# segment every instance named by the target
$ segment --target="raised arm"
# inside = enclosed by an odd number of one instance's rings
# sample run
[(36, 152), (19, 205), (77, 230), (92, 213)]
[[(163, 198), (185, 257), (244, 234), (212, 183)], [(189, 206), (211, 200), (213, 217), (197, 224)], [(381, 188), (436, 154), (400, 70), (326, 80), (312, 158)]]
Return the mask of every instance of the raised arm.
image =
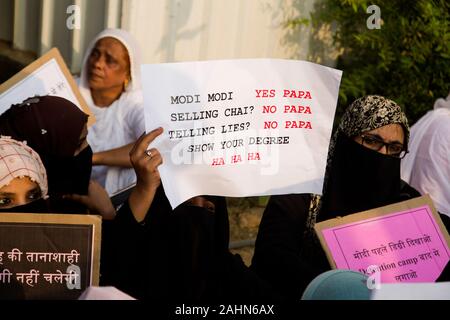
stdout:
[(135, 142), (128, 144), (121, 147), (105, 151), (99, 152), (93, 154), (92, 163), (94, 165), (102, 165), (122, 167), (127, 168), (131, 168), (132, 164), (130, 160), (130, 154), (135, 144)]

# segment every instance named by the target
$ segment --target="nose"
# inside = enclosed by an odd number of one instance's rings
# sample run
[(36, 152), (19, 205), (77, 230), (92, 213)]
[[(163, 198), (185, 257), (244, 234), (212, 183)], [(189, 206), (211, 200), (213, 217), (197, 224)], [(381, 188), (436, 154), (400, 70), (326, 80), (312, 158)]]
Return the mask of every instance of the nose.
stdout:
[(383, 154), (388, 155), (388, 149), (387, 145), (383, 145), (381, 149), (378, 150), (378, 152)]
[(25, 194), (23, 195), (18, 195), (17, 199), (16, 200), (16, 205), (19, 206), (25, 205), (29, 203), (30, 202), (29, 199), (28, 200)]
[(104, 60), (101, 55), (97, 57), (91, 57), (91, 66), (92, 68), (101, 69), (103, 66)]
[(93, 62), (93, 66), (96, 68), (101, 69), (103, 65), (102, 60), (101, 58), (98, 58)]

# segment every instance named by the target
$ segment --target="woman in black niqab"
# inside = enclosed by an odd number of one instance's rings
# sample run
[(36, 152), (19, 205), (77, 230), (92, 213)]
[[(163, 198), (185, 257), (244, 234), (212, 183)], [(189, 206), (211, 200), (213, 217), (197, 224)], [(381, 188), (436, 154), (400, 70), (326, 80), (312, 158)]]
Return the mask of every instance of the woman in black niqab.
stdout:
[(14, 105), (0, 116), (0, 134), (10, 136), (14, 139), (24, 141), (39, 154), (47, 171), (49, 186), (49, 193), (52, 211), (60, 211), (64, 213), (86, 213), (86, 207), (61, 198), (65, 194), (87, 195), (92, 165), (92, 151), (88, 145), (83, 148), (82, 144), (84, 140), (83, 133), (86, 129), (88, 116), (69, 100), (54, 96), (38, 96), (27, 99), (23, 103)]
[[(363, 97), (353, 102), (346, 110), (337, 129), (330, 142), (323, 192), (323, 196), (306, 194), (299, 194), (272, 196), (266, 208), (260, 225), (252, 263), (252, 267), (262, 278), (266, 279), (288, 300), (297, 301), (301, 296), (305, 287), (319, 274), (330, 268), (324, 253), (314, 232), (314, 226), (316, 222), (375, 208), (419, 196), (418, 192), (401, 181), (400, 176), (400, 156), (406, 152), (409, 135), (409, 129), (406, 116), (395, 102), (380, 96), (371, 95)], [(377, 150), (364, 143), (362, 136), (374, 131), (386, 129), (387, 126), (395, 127), (397, 135), (396, 145), (404, 146), (399, 154), (389, 153), (387, 145), (393, 142), (383, 140), (383, 147)]]

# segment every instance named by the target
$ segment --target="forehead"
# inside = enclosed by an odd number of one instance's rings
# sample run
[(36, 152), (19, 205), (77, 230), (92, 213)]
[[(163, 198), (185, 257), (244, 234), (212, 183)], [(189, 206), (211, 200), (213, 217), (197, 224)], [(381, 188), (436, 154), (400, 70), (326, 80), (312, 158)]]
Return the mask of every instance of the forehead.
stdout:
[(25, 177), (21, 178), (15, 178), (7, 185), (0, 188), (0, 193), (12, 193), (17, 194), (26, 193), (38, 187), (38, 184), (30, 179), (29, 177)]
[(389, 124), (363, 133), (377, 135), (379, 136), (384, 140), (388, 142), (396, 141), (397, 142), (404, 143), (404, 131), (403, 127), (399, 124)]
[(128, 53), (126, 47), (118, 40), (114, 38), (110, 37), (106, 37), (101, 39), (96, 42), (95, 47), (98, 50), (105, 51), (109, 54), (114, 55), (119, 55), (128, 56)]

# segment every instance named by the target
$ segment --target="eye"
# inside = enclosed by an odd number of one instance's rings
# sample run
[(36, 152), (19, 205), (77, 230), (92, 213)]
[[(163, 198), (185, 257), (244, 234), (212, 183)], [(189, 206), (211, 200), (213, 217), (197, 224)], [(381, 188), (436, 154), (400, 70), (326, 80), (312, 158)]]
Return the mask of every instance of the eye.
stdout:
[(378, 139), (374, 137), (370, 136), (365, 136), (364, 139), (365, 142), (370, 145), (379, 145), (381, 141)]
[(110, 56), (108, 55), (106, 60), (107, 64), (111, 65), (115, 65), (117, 64), (117, 60), (116, 60)]
[(396, 154), (398, 154), (403, 150), (403, 146), (398, 144), (392, 144), (394, 145), (390, 145), (390, 149), (391, 153)]
[(40, 199), (42, 197), (42, 193), (39, 187), (38, 189), (32, 190), (28, 195), (28, 199), (33, 201), (36, 200)]
[(12, 201), (10, 198), (4, 197), (5, 198), (0, 198), (0, 206), (1, 206), (5, 207), (11, 205)]
[(95, 49), (91, 52), (91, 53), (90, 57), (93, 58), (98, 58), (99, 54), (99, 51)]

